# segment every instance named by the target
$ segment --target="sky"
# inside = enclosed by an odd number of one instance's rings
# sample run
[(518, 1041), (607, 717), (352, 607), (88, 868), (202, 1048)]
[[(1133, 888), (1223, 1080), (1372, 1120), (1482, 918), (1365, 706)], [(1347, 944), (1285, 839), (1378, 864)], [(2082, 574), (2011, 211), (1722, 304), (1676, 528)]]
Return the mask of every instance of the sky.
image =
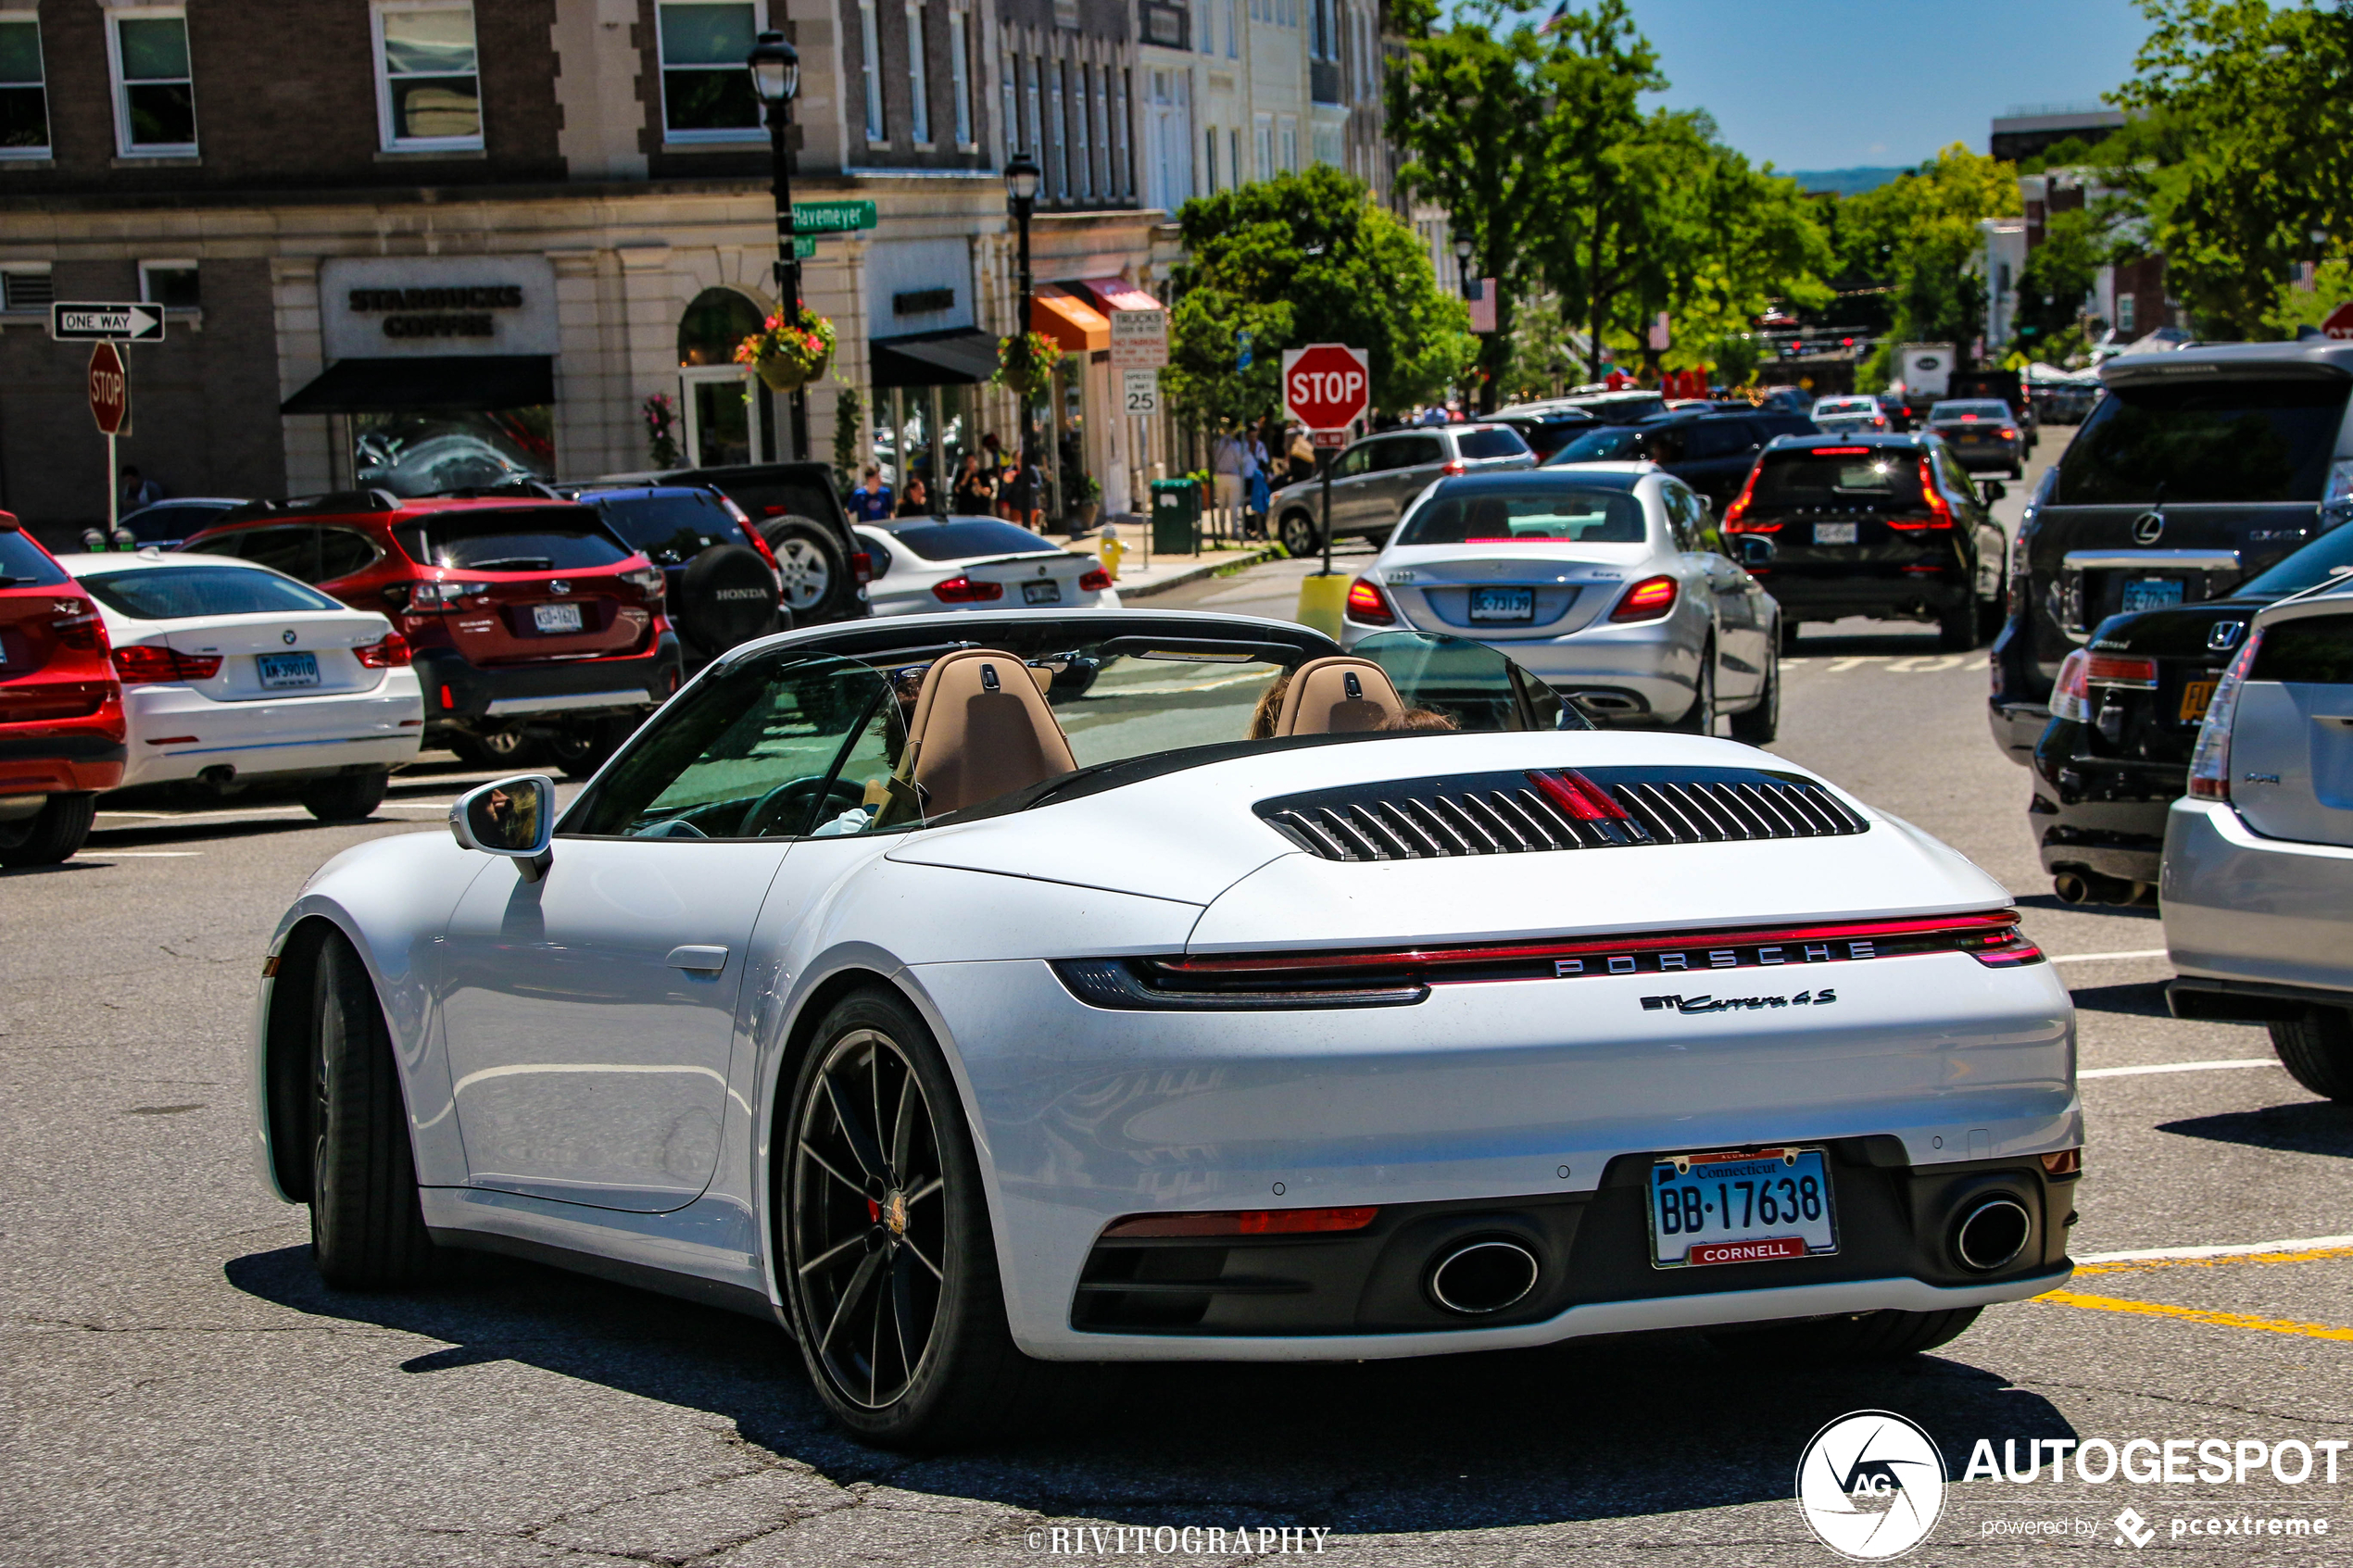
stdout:
[(1637, 24), (1657, 50), (1671, 88), (1653, 102), (1671, 107), (1705, 107), (1716, 116), (1726, 142), (1760, 163), (1769, 160), (1782, 172), (1918, 164), (1956, 140), (1985, 153), (1992, 119), (2019, 105), (2091, 103), (2127, 78), (2146, 22), (2129, 0), (1629, 0)]

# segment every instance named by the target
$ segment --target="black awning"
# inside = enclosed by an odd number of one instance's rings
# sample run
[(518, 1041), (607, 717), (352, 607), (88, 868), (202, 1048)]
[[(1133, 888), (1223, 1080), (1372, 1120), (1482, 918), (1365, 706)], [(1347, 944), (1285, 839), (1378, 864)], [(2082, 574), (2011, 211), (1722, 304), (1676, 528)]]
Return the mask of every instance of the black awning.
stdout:
[(488, 411), (551, 405), (555, 400), (551, 357), (544, 355), (447, 356), (342, 359), (282, 404), (282, 415)]
[(987, 381), (998, 366), (997, 336), (969, 327), (870, 341), (872, 384), (878, 389), (975, 383)]

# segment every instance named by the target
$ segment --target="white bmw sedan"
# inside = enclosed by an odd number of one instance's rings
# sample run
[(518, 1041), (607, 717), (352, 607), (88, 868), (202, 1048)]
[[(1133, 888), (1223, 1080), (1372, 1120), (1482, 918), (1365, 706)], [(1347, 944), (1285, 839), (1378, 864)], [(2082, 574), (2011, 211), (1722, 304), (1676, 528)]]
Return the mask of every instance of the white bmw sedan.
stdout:
[(997, 610), (1019, 608), (1117, 608), (1121, 601), (1109, 575), (1094, 558), (1066, 550), (1031, 531), (1000, 520), (972, 515), (857, 524), (854, 530), (872, 562), (869, 599), (873, 617), (924, 614), (952, 610)]
[(1679, 480), (1648, 462), (1581, 464), (1444, 479), (1422, 491), (1371, 567), (1350, 588), (1342, 618), (1345, 646), (1401, 627), (1485, 641), (1604, 721), (1713, 734), (1718, 718), (1729, 713), (1732, 738), (1761, 745), (1776, 737), (1780, 702), (1779, 607), (1754, 575), (1724, 555), (1705, 502)]
[(195, 779), (218, 786), (249, 783), (296, 784), (304, 804), (323, 821), (357, 820), (370, 815), (383, 797), (391, 771), (415, 759), (422, 733), (422, 698), (406, 642), (382, 615), (354, 609), (273, 569), (231, 558), (145, 551), (60, 556), (59, 560), (98, 605), (123, 691), (129, 754), (122, 786)]
[(1064, 1403), (1088, 1364), (1128, 1361), (1351, 1361), (1523, 1347), (1643, 1329), (1704, 1329), (1739, 1361), (1907, 1357), (2064, 1280), (2082, 1140), (2070, 1001), (1995, 882), (1958, 854), (1794, 765), (1717, 738), (1597, 732), (1483, 645), (1411, 632), (1365, 639), (1352, 657), (1307, 627), (1252, 618), (1125, 609), (864, 619), (732, 649), (663, 706), (560, 813), (547, 778), (501, 779), (456, 802), (448, 833), (384, 836), (346, 850), (308, 880), (270, 941), (251, 1067), (257, 1163), (279, 1197), (308, 1205), (315, 1263), (337, 1288), (395, 1289), (428, 1277), (444, 1248), (510, 1252), (738, 1310), (788, 1329), (821, 1399), (855, 1437), (901, 1447), (975, 1439)]

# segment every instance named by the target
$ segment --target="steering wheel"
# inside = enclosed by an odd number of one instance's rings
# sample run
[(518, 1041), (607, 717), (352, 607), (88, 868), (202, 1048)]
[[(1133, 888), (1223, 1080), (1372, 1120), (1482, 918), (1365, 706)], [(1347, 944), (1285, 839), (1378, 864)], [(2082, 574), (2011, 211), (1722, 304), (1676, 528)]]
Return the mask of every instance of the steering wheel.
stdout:
[(795, 809), (805, 818), (810, 798), (822, 788), (824, 800), (843, 811), (863, 801), (863, 786), (837, 777), (828, 782), (823, 775), (809, 775), (785, 782), (768, 791), (749, 809), (734, 837), (763, 837), (769, 829)]

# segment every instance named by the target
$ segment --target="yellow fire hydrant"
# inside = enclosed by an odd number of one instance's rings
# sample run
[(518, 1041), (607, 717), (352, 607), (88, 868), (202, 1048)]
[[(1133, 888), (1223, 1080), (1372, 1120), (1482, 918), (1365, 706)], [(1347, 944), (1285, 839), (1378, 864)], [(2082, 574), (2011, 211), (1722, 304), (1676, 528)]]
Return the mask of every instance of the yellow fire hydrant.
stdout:
[(1107, 526), (1101, 532), (1096, 553), (1105, 571), (1114, 583), (1119, 580), (1121, 562), (1126, 551), (1114, 528)]

